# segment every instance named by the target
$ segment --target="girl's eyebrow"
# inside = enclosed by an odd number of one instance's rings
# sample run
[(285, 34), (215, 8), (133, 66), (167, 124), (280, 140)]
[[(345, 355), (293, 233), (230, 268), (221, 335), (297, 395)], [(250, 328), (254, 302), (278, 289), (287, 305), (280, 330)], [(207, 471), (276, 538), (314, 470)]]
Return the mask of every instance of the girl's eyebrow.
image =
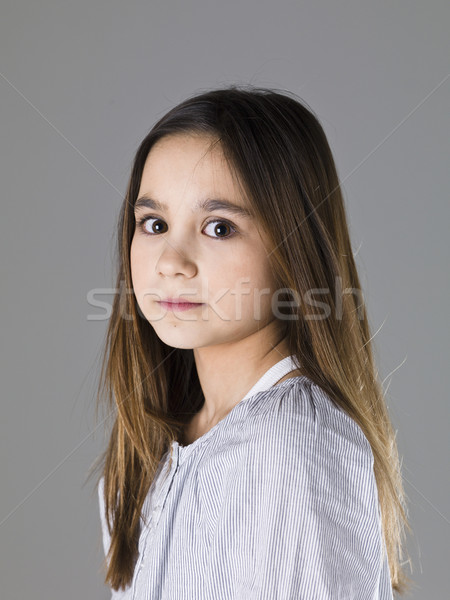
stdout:
[[(217, 198), (208, 198), (198, 201), (193, 207), (192, 212), (197, 212), (202, 211), (206, 212), (223, 211), (227, 211), (228, 213), (248, 219), (253, 217), (252, 213), (244, 207), (237, 205), (225, 199)], [(144, 195), (137, 199), (134, 207), (135, 211), (141, 208), (145, 208), (162, 211), (168, 210), (167, 205), (163, 203), (151, 198), (147, 195)]]

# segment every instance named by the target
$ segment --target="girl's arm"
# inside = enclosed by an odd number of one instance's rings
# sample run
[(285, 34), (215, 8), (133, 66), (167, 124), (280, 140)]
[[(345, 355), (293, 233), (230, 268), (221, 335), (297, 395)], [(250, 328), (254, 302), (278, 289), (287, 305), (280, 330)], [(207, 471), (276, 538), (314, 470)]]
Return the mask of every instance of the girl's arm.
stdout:
[(223, 499), (212, 529), (208, 563), (204, 580), (204, 598), (226, 600), (295, 600), (389, 600), (392, 595), (386, 558), (382, 561), (383, 539), (371, 448), (361, 429), (342, 411), (334, 406), (321, 389), (314, 385), (300, 389), (294, 385), (269, 414), (260, 415), (247, 455), (230, 470)]
[(109, 549), (110, 543), (110, 537), (106, 522), (105, 511), (104, 498), (103, 494), (104, 486), (104, 479), (102, 476), (98, 485), (98, 497), (99, 507), (101, 526), (103, 547), (104, 553), (106, 558)]
[[(98, 485), (98, 496), (100, 517), (101, 525), (103, 548), (105, 556), (106, 557), (109, 550), (111, 538), (108, 530), (106, 521), (105, 512), (105, 506), (103, 494), (104, 486), (104, 479), (102, 476)], [(111, 594), (110, 600), (119, 600), (125, 597), (122, 591), (109, 590)]]

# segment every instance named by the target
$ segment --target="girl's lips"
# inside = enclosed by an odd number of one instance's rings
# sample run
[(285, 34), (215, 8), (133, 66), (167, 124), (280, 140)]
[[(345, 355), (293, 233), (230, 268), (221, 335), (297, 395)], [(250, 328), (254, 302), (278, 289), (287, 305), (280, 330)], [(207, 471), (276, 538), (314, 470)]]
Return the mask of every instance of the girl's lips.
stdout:
[(202, 303), (181, 302), (163, 301), (159, 301), (160, 306), (168, 310), (177, 311), (183, 311), (191, 309), (202, 306), (204, 304)]

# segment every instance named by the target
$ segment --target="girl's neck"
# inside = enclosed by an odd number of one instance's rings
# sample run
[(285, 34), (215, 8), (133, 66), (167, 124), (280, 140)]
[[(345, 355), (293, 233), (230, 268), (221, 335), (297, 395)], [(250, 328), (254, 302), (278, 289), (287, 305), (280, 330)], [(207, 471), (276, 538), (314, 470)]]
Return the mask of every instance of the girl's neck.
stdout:
[[(255, 333), (235, 343), (217, 345), (194, 349), (194, 355), (198, 374), (205, 400), (204, 404), (193, 420), (196, 430), (202, 430), (211, 427), (225, 416), (239, 402), (266, 371), (282, 359), (290, 355), (286, 337), (281, 337), (274, 327), (278, 324), (274, 320), (269, 325)], [(288, 378), (302, 373), (298, 371), (283, 376), (282, 381)]]

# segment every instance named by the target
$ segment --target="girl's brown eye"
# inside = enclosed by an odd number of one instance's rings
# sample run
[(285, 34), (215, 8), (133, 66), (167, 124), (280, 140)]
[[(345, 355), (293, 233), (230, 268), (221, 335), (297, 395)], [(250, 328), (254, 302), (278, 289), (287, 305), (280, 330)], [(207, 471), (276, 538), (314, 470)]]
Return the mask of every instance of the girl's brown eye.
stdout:
[[(212, 232), (219, 237), (215, 239), (226, 239), (232, 237), (237, 230), (232, 226), (228, 222), (220, 220), (211, 220), (206, 224), (205, 230), (210, 225), (216, 223), (220, 224), (212, 228)], [(226, 235), (227, 228), (233, 232), (231, 235)]]
[(166, 225), (163, 221), (159, 219), (155, 219), (155, 222), (152, 224), (150, 224), (150, 228), (154, 231), (155, 231), (159, 233), (163, 233), (164, 228)]
[[(141, 219), (138, 223), (139, 227), (148, 235), (155, 235), (158, 233), (162, 233), (166, 232), (162, 230), (166, 224), (161, 219), (152, 217), (146, 217)], [(152, 220), (155, 223), (151, 223)]]

